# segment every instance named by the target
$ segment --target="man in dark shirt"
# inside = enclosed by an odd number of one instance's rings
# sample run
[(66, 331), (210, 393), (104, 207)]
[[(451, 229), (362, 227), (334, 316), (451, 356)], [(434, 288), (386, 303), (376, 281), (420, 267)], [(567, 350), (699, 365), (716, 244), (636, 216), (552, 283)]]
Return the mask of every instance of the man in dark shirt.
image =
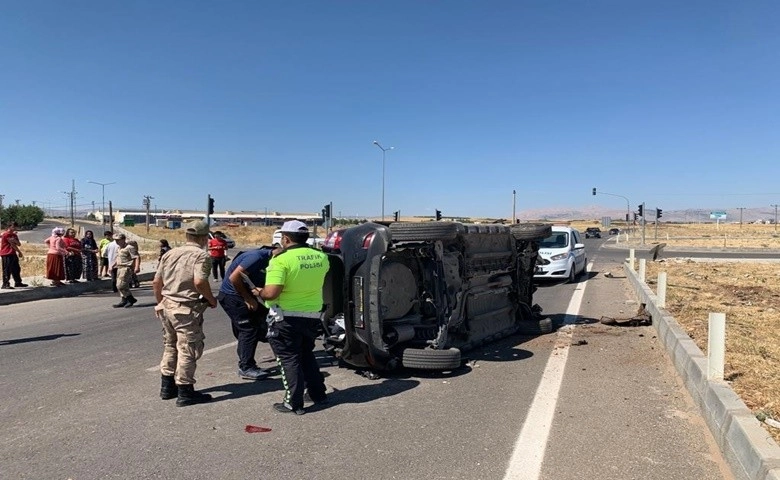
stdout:
[(268, 311), (264, 304), (259, 302), (253, 291), (257, 287), (262, 287), (265, 283), (266, 268), (273, 254), (274, 250), (268, 246), (241, 253), (235, 257), (229, 266), (220, 287), (218, 298), (219, 302), (231, 320), (233, 334), (238, 341), (237, 350), (239, 361), (238, 375), (242, 378), (249, 380), (259, 380), (268, 376), (267, 372), (259, 368), (254, 358), (259, 341), (266, 341), (265, 335), (267, 329), (266, 318)]

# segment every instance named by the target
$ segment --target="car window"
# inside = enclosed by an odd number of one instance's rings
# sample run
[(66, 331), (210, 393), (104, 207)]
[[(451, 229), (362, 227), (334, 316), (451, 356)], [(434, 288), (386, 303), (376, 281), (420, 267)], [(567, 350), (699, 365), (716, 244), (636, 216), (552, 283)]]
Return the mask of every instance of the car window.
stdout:
[(575, 230), (576, 231), (572, 231), (573, 238), (574, 238), (573, 244), (582, 243), (579, 232)]
[(568, 246), (569, 242), (568, 232), (553, 232), (551, 235), (544, 239), (539, 243), (539, 248), (564, 248)]

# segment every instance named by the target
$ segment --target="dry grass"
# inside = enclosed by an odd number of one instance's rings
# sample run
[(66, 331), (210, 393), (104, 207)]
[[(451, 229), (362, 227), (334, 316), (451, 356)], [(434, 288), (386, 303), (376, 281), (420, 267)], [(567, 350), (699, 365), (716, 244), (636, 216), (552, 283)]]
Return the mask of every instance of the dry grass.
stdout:
[[(689, 260), (674, 259), (647, 263), (647, 282), (654, 288), (659, 270), (667, 273), (667, 309), (706, 355), (707, 348), (708, 313), (717, 312), (726, 314), (726, 360), (724, 376), (733, 389), (757, 416), (766, 415), (780, 420), (780, 332), (778, 328), (780, 309), (780, 264), (748, 262), (696, 262)], [(780, 442), (780, 430), (767, 427), (776, 441)]]
[[(20, 261), (21, 271), (23, 277), (43, 277), (45, 273), (47, 247), (43, 245), (31, 244), (22, 244), (22, 251), (24, 256)], [(148, 247), (140, 251), (142, 262), (156, 261), (159, 255), (159, 250), (149, 250)]]

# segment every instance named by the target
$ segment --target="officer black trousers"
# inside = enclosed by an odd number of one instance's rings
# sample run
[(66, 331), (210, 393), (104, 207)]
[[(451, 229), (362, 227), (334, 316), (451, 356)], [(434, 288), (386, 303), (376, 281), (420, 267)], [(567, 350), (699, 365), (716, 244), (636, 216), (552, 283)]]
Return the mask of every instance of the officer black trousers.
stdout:
[(220, 292), (218, 299), (220, 304), (231, 320), (232, 331), (237, 341), (237, 352), (239, 360), (239, 369), (244, 370), (257, 367), (255, 356), (258, 342), (266, 341), (266, 317), (269, 310), (261, 303), (256, 311), (249, 311), (241, 295), (227, 295)]
[(303, 408), (303, 401), (304, 389), (308, 390), (309, 395), (313, 398), (324, 398), (326, 389), (322, 375), (313, 352), (318, 331), (319, 319), (286, 317), (281, 321), (268, 326), (268, 340), (281, 369), (283, 384), (285, 388), (285, 402), (294, 409)]

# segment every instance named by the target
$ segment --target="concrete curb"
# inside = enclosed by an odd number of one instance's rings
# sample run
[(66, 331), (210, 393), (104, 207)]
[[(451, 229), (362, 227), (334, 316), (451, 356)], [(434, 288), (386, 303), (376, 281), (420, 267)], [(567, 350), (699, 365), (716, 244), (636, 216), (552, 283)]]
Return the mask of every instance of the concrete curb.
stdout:
[[(88, 282), (84, 281), (74, 284), (67, 284), (62, 287), (54, 287), (46, 286), (15, 289), (13, 290), (3, 290), (0, 296), (0, 306), (39, 300), (79, 296), (84, 293), (105, 290), (111, 291), (111, 279), (102, 279), (96, 281)], [(137, 274), (139, 281), (150, 281), (154, 278), (155, 272), (143, 271)], [(36, 277), (39, 281), (40, 277)]]
[(652, 322), (658, 333), (658, 337), (664, 346), (684, 384), (702, 413), (709, 428), (736, 477), (745, 480), (780, 480), (780, 447), (766, 431), (752, 413), (726, 382), (707, 380), (707, 358), (695, 343), (684, 331), (669, 312), (656, 305), (657, 297), (644, 282), (640, 281), (637, 273), (626, 263), (623, 268), (636, 294), (638, 301), (643, 304), (652, 317)]

